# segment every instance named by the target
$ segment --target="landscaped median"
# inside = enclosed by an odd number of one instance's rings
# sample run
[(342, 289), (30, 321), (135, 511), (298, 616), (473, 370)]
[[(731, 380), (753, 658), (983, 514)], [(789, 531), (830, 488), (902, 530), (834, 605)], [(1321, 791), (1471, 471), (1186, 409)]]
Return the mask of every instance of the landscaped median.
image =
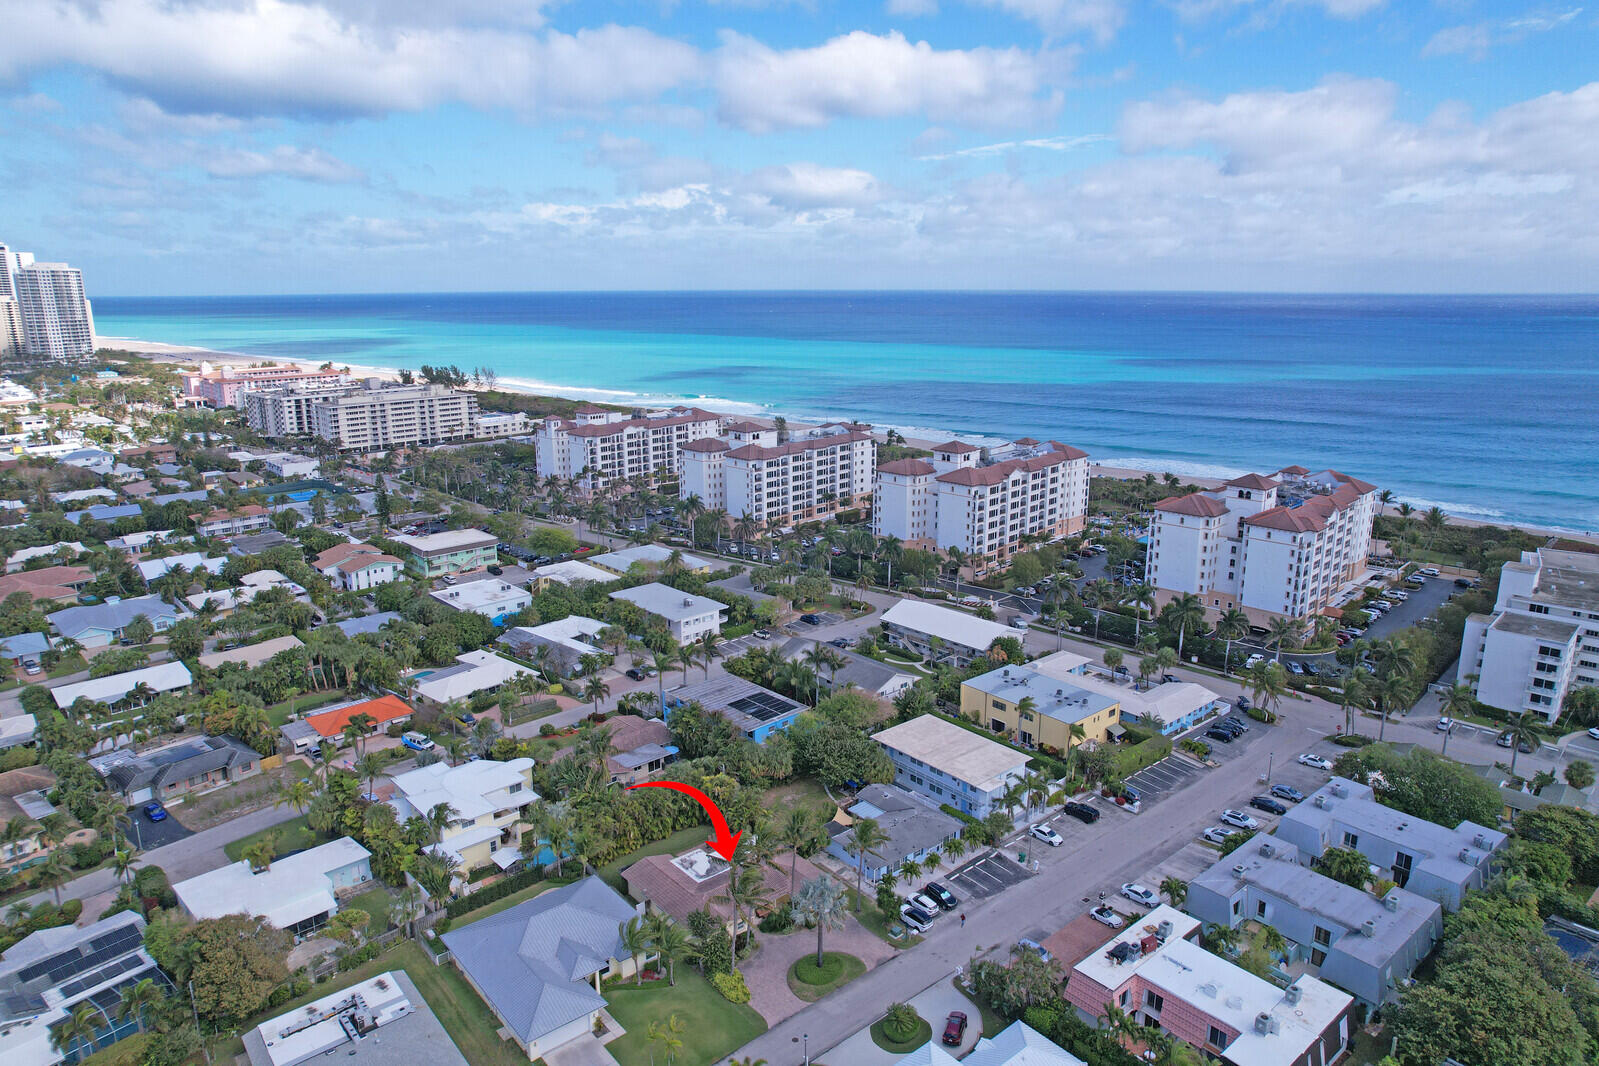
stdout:
[(880, 1048), (895, 1055), (904, 1055), (928, 1043), (932, 1036), (931, 1024), (914, 1011), (908, 1004), (893, 1004), (885, 1015), (870, 1027), (871, 1040)]
[(788, 986), (795, 996), (806, 1002), (815, 1002), (838, 988), (863, 975), (866, 971), (866, 964), (857, 957), (841, 952), (824, 952), (821, 966), (817, 965), (815, 953), (808, 953), (795, 961), (788, 971), (787, 980)]

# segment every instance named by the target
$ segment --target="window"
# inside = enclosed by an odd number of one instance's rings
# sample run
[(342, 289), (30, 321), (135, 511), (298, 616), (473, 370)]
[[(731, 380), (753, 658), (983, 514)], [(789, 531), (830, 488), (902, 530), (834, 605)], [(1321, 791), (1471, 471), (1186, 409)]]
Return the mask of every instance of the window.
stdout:
[(1359, 839), (1357, 834), (1345, 831), (1343, 835), (1343, 847), (1350, 849), (1358, 850)]
[(1212, 1047), (1219, 1049), (1225, 1049), (1227, 1042), (1227, 1036), (1224, 1031), (1213, 1025), (1209, 1027), (1207, 1038), (1207, 1044)]
[(1264, 918), (1267, 913), (1267, 903), (1263, 900), (1259, 900), (1257, 903), (1257, 916)]
[(1329, 946), (1331, 941), (1331, 931), (1318, 925), (1314, 929), (1313, 937), (1316, 944), (1324, 946)]
[(1163, 1004), (1163, 997), (1152, 990), (1146, 990), (1144, 1000), (1144, 1004), (1147, 1011), (1158, 1014), (1162, 1010)]

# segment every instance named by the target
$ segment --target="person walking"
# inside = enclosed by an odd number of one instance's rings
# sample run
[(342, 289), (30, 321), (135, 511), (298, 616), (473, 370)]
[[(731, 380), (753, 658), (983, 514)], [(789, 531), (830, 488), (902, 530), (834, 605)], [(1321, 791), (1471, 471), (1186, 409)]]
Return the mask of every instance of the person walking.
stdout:
[(960, 916), (960, 925), (963, 929), (966, 922), (966, 916), (963, 912)]

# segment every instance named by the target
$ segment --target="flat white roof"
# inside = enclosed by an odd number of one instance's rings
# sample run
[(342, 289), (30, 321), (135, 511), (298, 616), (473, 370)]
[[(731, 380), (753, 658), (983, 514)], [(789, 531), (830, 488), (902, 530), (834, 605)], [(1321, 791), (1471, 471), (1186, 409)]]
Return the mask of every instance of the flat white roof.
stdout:
[(594, 642), (580, 638), (593, 637), (606, 627), (605, 623), (582, 616), (573, 615), (566, 618), (532, 627), (517, 627), (507, 632), (507, 637), (517, 634), (533, 637), (567, 648), (580, 655), (593, 653), (596, 649)]
[(897, 625), (908, 630), (934, 636), (944, 641), (979, 651), (986, 651), (996, 638), (1018, 635), (1016, 631), (1007, 626), (992, 622), (952, 609), (921, 601), (901, 600), (883, 614), (883, 623)]
[(726, 610), (727, 605), (706, 597), (684, 592), (658, 582), (646, 584), (610, 593), (611, 598), (624, 600), (634, 603), (646, 612), (671, 621), (683, 621)]
[[(534, 801), (540, 797), (531, 788), (528, 776), (534, 765), (532, 758), (519, 758), (507, 761), (478, 760), (451, 767), (446, 763), (439, 762), (392, 777), (396, 792), (394, 805), (399, 812), (402, 821), (412, 813), (425, 815), (440, 803), (448, 803), (457, 810), (456, 819), (467, 820)], [(399, 801), (409, 804), (411, 811), (403, 810)]]
[(199, 657), (198, 662), (203, 666), (214, 669), (226, 663), (243, 663), (253, 667), (260, 665), (279, 653), (304, 646), (300, 640), (291, 634), (242, 647), (206, 654)]
[(367, 858), (369, 851), (347, 836), (275, 861), (267, 871), (252, 873), (249, 862), (242, 860), (173, 885), (173, 889), (186, 910), (197, 918), (214, 918), (241, 913), (262, 915), (281, 929), (326, 911), (334, 911), (337, 906), (327, 874)]
[(50, 692), (58, 707), (64, 709), (71, 706), (80, 697), (108, 704), (121, 700), (141, 683), (158, 693), (185, 688), (192, 683), (192, 677), (186, 666), (180, 662), (169, 662), (136, 670), (54, 687)]
[(472, 547), (498, 544), (499, 539), (494, 535), (479, 529), (470, 528), (423, 535), (395, 535), (392, 539), (422, 554), (445, 553)]
[(271, 1066), (294, 1066), (313, 1057), (328, 1053), (351, 1040), (341, 1021), (347, 1017), (358, 1019), (361, 1026), (374, 1025), (378, 1028), (407, 1016), (415, 1009), (395, 973), (391, 971), (340, 989), (292, 1011), (270, 1019), (257, 1027), (255, 1033), (261, 1042)]
[(419, 696), (440, 704), (448, 703), (452, 699), (467, 698), (479, 691), (496, 687), (522, 674), (530, 674), (535, 672), (484, 649), (457, 655), (458, 666), (446, 668), (437, 672), (437, 676), (424, 677), (413, 686)]
[(985, 791), (1000, 787), (1008, 777), (1022, 772), (1029, 757), (976, 733), (931, 714), (926, 714), (871, 735), (874, 741), (925, 763)]
[(461, 611), (472, 611), (491, 616), (517, 609), (532, 602), (532, 595), (526, 590), (496, 578), (478, 581), (471, 581), (430, 592), (430, 596), (442, 603)]
[(563, 584), (569, 585), (579, 582), (590, 582), (603, 583), (617, 580), (617, 575), (581, 561), (571, 560), (537, 567), (532, 571), (536, 576)]
[(1178, 721), (1200, 709), (1222, 699), (1220, 695), (1199, 684), (1190, 682), (1172, 682), (1157, 684), (1140, 693), (1131, 686), (1118, 685), (1092, 672), (1072, 679), (1073, 683), (1085, 689), (1117, 699), (1125, 713), (1157, 721), (1163, 725)]
[(714, 568), (714, 564), (709, 560), (672, 548), (654, 544), (644, 544), (590, 557), (588, 561), (597, 566), (605, 567), (625, 574), (632, 564), (641, 563), (656, 566), (664, 566), (676, 550), (685, 569), (694, 570)]
[(142, 577), (148, 582), (164, 576), (176, 567), (181, 566), (190, 572), (202, 569), (213, 574), (220, 574), (222, 570), (229, 560), (226, 556), (212, 558), (198, 552), (191, 552), (159, 559), (144, 560), (134, 564)]

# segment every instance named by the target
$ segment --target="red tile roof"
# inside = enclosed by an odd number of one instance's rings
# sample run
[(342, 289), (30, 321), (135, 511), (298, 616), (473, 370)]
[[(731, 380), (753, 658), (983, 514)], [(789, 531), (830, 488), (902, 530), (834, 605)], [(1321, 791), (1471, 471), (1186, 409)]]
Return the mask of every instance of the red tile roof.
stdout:
[(1344, 474), (1336, 470), (1329, 470), (1330, 474), (1345, 485), (1354, 488), (1358, 493), (1363, 494), (1376, 491), (1376, 487), (1371, 484)]
[(369, 544), (361, 543), (344, 543), (332, 547), (318, 554), (313, 561), (313, 566), (319, 570), (341, 563), (354, 555), (382, 555), (381, 549)]
[(1265, 490), (1279, 487), (1279, 482), (1258, 474), (1250, 473), (1225, 482), (1226, 486)]
[(1030, 437), (1025, 437), (1015, 441), (1014, 443), (1020, 446), (1028, 447), (1037, 445), (1039, 441)]
[(1072, 446), (1056, 441), (1051, 440), (1049, 443), (1054, 450), (1062, 453), (1071, 459), (1087, 458), (1087, 452)]
[(684, 443), (681, 447), (682, 451), (703, 452), (718, 452), (730, 450), (730, 445), (718, 438), (708, 437)]
[(854, 432), (788, 441), (784, 444), (773, 446), (745, 445), (729, 452), (727, 458), (742, 460), (760, 460), (776, 458), (808, 451), (820, 450), (838, 445), (858, 442), (871, 439), (869, 434)]
[(961, 468), (939, 476), (937, 480), (943, 483), (974, 486), (998, 484), (1018, 472), (1035, 473), (1082, 456), (1073, 456), (1064, 452), (1056, 451), (1024, 459), (1006, 461), (983, 467), (971, 467)]
[(1193, 493), (1185, 496), (1166, 498), (1156, 503), (1153, 509), (1165, 512), (1198, 517), (1216, 518), (1226, 514), (1228, 509), (1221, 502), (1201, 493)]
[(733, 424), (727, 427), (728, 432), (748, 433), (767, 432), (771, 432), (770, 428), (761, 425), (752, 421), (742, 421)]
[(932, 464), (917, 458), (904, 458), (887, 463), (879, 467), (879, 472), (892, 475), (915, 476), (922, 476), (935, 473), (936, 469)]
[(1297, 508), (1290, 508), (1283, 506), (1275, 507), (1252, 516), (1246, 516), (1242, 521), (1250, 525), (1296, 533), (1324, 530), (1326, 523), (1326, 518), (1321, 508), (1312, 508), (1307, 504)]
[(249, 517), (271, 513), (267, 508), (253, 504), (249, 504), (232, 509), (218, 509), (204, 515), (195, 514), (188, 516), (194, 521), (207, 524), (236, 517)]
[(1279, 473), (1294, 475), (1304, 475), (1310, 472), (1308, 468), (1298, 465), (1291, 465), (1281, 469)]
[(979, 446), (968, 444), (954, 439), (943, 444), (934, 446), (934, 451), (939, 452), (962, 454), (981, 450)]
[(395, 696), (387, 695), (379, 698), (308, 716), (305, 720), (322, 736), (331, 738), (338, 736), (353, 717), (363, 713), (372, 716), (378, 726), (397, 719), (410, 716), (413, 712), (411, 706)]

